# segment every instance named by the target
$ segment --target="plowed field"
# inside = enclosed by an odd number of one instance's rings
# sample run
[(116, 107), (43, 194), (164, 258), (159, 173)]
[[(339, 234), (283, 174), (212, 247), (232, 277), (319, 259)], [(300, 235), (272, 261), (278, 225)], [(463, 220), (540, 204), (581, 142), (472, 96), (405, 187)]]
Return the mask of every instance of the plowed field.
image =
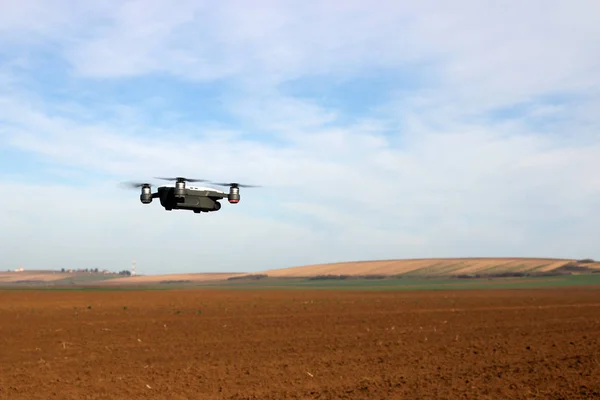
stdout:
[(428, 399), (600, 399), (600, 290), (587, 288), (545, 290), (402, 292), (200, 290), (178, 291), (0, 291), (0, 399), (216, 399)]

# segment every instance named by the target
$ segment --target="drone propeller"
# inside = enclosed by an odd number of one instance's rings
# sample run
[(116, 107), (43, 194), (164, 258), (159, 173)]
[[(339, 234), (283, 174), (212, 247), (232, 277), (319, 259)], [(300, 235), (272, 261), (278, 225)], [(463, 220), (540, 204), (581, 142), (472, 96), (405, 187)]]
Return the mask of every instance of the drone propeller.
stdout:
[(236, 183), (223, 183), (211, 182), (212, 184), (220, 186), (239, 187), (251, 188), (262, 187), (257, 185), (252, 185)]
[(150, 183), (132, 182), (122, 182), (121, 185), (122, 186), (129, 188), (140, 188), (145, 186), (150, 187), (151, 185)]
[(173, 177), (175, 178), (169, 177), (155, 177), (155, 179), (167, 180), (168, 181), (187, 182), (207, 182), (207, 180), (201, 179), (191, 179), (183, 177)]

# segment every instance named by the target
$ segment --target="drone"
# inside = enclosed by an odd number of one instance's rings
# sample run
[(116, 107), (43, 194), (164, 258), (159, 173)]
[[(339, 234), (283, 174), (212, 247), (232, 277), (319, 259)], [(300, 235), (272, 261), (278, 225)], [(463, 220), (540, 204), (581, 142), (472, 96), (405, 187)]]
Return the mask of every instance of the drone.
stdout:
[[(229, 203), (234, 204), (239, 203), (240, 199), (239, 189), (242, 187), (248, 188), (261, 186), (233, 183), (217, 183), (202, 179), (191, 179), (183, 177), (156, 177), (155, 179), (170, 181), (175, 181), (174, 185), (168, 185), (158, 186), (156, 192), (152, 193), (152, 187), (150, 183), (146, 183), (128, 182), (124, 184), (130, 188), (141, 188), (140, 201), (144, 204), (148, 204), (152, 203), (153, 199), (158, 198), (162, 207), (167, 211), (176, 210), (190, 210), (198, 214), (204, 212), (213, 212), (221, 209), (221, 205), (220, 200), (226, 197)], [(186, 182), (194, 183), (197, 182), (209, 182), (214, 185), (229, 187), (229, 193), (210, 187), (186, 186)]]

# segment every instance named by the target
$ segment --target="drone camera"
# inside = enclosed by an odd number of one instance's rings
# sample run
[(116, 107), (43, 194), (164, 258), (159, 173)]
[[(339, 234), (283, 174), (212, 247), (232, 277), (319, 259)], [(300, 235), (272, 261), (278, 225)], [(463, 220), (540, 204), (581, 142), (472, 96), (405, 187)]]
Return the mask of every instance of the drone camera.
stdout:
[(152, 202), (152, 196), (151, 189), (149, 185), (143, 185), (141, 191), (140, 199), (143, 204), (148, 204)]
[(228, 199), (229, 203), (236, 204), (240, 201), (239, 188), (237, 187), (231, 187), (228, 195)]

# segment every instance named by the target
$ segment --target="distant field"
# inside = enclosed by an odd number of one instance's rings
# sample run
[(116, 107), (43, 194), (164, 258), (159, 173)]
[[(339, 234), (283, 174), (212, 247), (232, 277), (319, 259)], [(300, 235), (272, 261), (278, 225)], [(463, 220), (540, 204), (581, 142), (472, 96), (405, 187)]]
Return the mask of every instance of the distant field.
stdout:
[[(519, 273), (548, 272), (557, 270), (570, 264), (581, 264), (572, 259), (533, 258), (447, 258), (443, 259), (414, 259), (392, 260), (347, 262), (314, 265), (264, 271), (259, 273), (266, 274), (270, 277), (306, 277), (322, 275), (390, 275), (418, 276), (422, 277), (433, 276), (450, 276), (476, 274), (485, 275), (503, 273)], [(586, 268), (600, 271), (600, 263), (585, 263)]]
[(65, 278), (65, 274), (59, 272), (51, 271), (26, 271), (24, 272), (0, 272), (0, 283), (10, 283), (27, 280), (28, 281), (42, 281), (46, 282), (64, 279)]
[(187, 289), (210, 290), (306, 290), (361, 291), (426, 291), (463, 290), (522, 289), (580, 287), (600, 287), (600, 274), (582, 274), (547, 277), (493, 278), (462, 279), (456, 278), (417, 278), (411, 277), (403, 278), (367, 279), (325, 279), (303, 278), (266, 278), (258, 280), (220, 280), (188, 282), (172, 281), (162, 282), (130, 284), (108, 285), (99, 282), (82, 285), (18, 285), (0, 286), (0, 290), (37, 290), (41, 289), (54, 290), (118, 291), (143, 290), (176, 290)]
[(83, 272), (72, 273), (55, 271), (24, 271), (22, 272), (0, 272), (0, 287), (9, 285), (64, 286), (88, 286), (92, 285), (117, 286), (127, 286), (150, 285), (165, 283), (187, 282), (191, 283), (206, 282), (216, 280), (225, 280), (230, 277), (246, 274), (234, 273), (207, 273), (140, 276), (127, 277), (114, 274), (107, 274)]
[(193, 274), (176, 274), (147, 276), (138, 276), (122, 278), (103, 282), (102, 285), (137, 285), (141, 284), (148, 285), (158, 284), (162, 282), (185, 283), (194, 283), (221, 280), (225, 280), (231, 277), (246, 275), (242, 273), (195, 273)]
[(0, 272), (0, 284), (22, 283), (41, 284), (47, 283), (56, 284), (61, 283), (61, 284), (93, 282), (94, 281), (101, 281), (120, 278), (120, 275), (105, 275), (100, 273), (78, 272), (71, 273), (56, 271), (47, 271), (41, 270), (39, 271), (7, 272)]
[[(461, 288), (472, 288), (478, 285), (493, 286), (499, 285), (498, 281), (485, 281), (489, 278), (516, 278), (512, 281), (502, 281), (503, 288), (513, 284), (520, 288), (524, 285), (538, 284), (550, 285), (559, 282), (596, 282), (600, 273), (600, 263), (590, 260), (539, 258), (447, 258), (445, 259), (422, 259), (363, 261), (326, 264), (270, 270), (254, 273), (227, 272), (175, 274), (127, 277), (114, 274), (107, 275), (82, 272), (68, 273), (47, 271), (0, 272), (0, 287), (15, 286), (58, 286), (62, 287), (83, 286), (99, 286), (107, 288), (134, 287), (153, 287), (164, 286), (173, 287), (204, 286), (257, 287), (334, 287), (338, 288), (353, 287), (366, 287), (404, 289), (415, 287), (424, 288), (450, 287)], [(576, 274), (584, 274), (591, 277), (582, 280), (564, 278)], [(539, 280), (534, 281), (520, 280), (524, 277), (545, 277), (546, 281)], [(429, 279), (426, 284), (418, 279)], [(417, 284), (411, 284), (411, 279), (416, 280)], [(481, 278), (476, 280), (470, 278)]]
[(502, 289), (537, 288), (562, 287), (592, 285), (600, 285), (600, 274), (586, 274), (584, 275), (571, 275), (548, 277), (500, 278), (459, 279), (453, 278), (438, 279), (416, 278), (359, 279), (350, 279), (344, 280), (326, 279), (292, 278), (286, 279), (268, 278), (252, 281), (225, 281), (201, 283), (195, 286), (208, 288), (239, 289), (312, 289), (335, 290), (401, 290), (405, 291), (420, 290), (431, 290)]

